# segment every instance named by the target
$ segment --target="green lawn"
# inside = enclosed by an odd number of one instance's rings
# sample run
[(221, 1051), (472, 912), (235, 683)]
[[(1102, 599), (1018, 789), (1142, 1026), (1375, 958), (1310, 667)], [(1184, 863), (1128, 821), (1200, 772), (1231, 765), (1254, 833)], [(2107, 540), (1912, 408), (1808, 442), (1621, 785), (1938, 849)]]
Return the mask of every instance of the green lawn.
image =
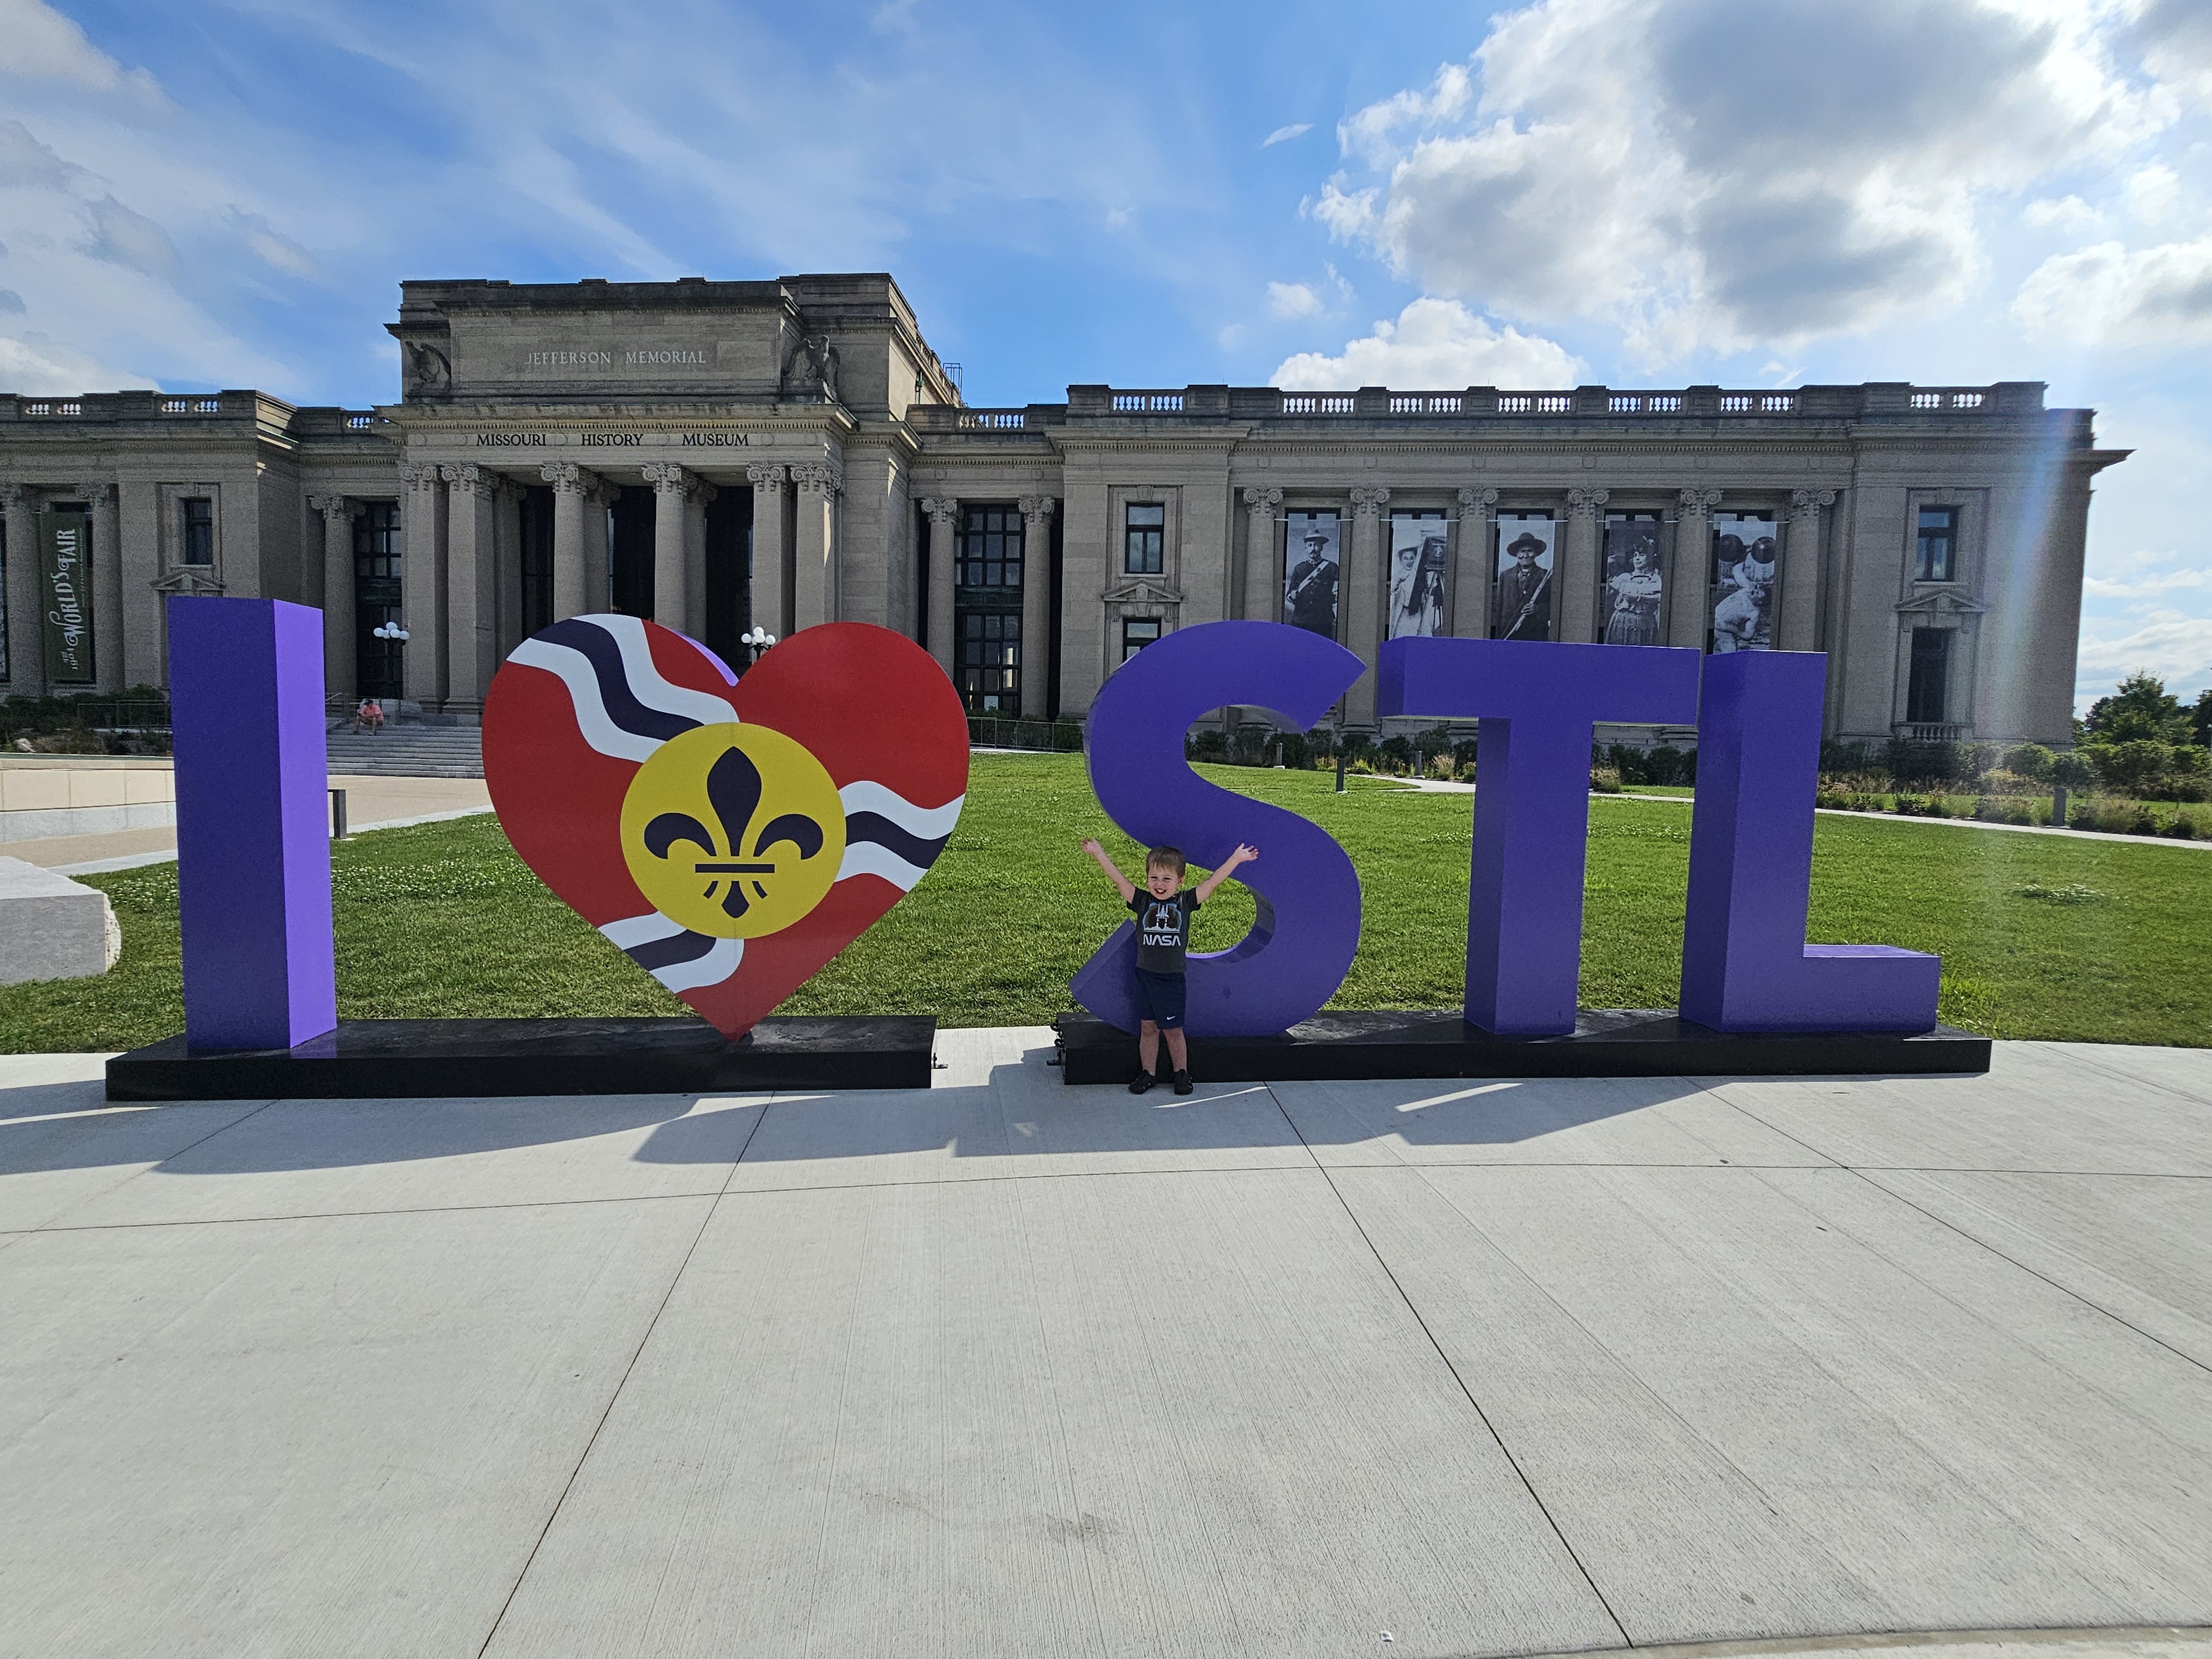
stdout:
[[(1943, 1018), (1990, 1035), (2212, 1046), (2212, 854), (2169, 844), (2143, 846), (1825, 815), (1817, 820), (1812, 939), (1891, 943), (1944, 957)], [(1117, 900), (1077, 843), (1097, 832), (1135, 866), (1135, 846), (1107, 831), (1077, 757), (976, 757), (967, 809), (950, 848), (922, 886), (785, 1006), (792, 1013), (933, 1012), (948, 1025), (1041, 1023), (1067, 1006), (1065, 981), (1121, 917)], [(542, 888), (511, 854), (491, 817), (366, 834), (335, 849), (340, 1010), (346, 1017), (674, 1014), (684, 1008)], [(1204, 767), (1210, 778), (1308, 815), (1343, 842), (1364, 881), (1363, 946), (1334, 1006), (1455, 1006), (1461, 998), (1472, 799), (1361, 781), (1340, 797), (1328, 774)], [(1593, 799), (1582, 994), (1589, 1006), (1658, 1006), (1676, 1000), (1690, 809), (1669, 802)], [(104, 978), (0, 988), (0, 1052), (113, 1048), (143, 1043), (181, 1027), (173, 865), (85, 878), (111, 893), (125, 929), (124, 961)], [(1249, 924), (1249, 899), (1231, 885), (1197, 920), (1199, 948), (1224, 948)]]

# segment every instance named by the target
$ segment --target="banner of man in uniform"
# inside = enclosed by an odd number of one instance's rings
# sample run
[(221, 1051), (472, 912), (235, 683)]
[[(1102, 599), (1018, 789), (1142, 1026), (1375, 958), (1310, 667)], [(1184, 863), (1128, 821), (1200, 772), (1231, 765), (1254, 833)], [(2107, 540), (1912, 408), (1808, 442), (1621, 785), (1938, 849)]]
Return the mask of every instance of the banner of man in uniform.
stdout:
[(1495, 520), (1497, 569), (1493, 586), (1490, 635), (1491, 638), (1547, 641), (1552, 638), (1554, 558), (1558, 523), (1548, 514), (1499, 514)]
[(1336, 637), (1340, 568), (1341, 519), (1334, 511), (1288, 514), (1283, 613), (1284, 621), (1333, 640)]

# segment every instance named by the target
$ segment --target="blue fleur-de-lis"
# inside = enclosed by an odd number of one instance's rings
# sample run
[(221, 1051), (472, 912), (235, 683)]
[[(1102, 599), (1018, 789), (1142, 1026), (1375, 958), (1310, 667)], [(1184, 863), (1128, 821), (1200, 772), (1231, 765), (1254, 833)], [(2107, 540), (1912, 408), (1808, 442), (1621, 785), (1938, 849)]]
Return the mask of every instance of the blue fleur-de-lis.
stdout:
[[(764, 790), (757, 766), (742, 750), (732, 745), (716, 761), (707, 776), (707, 794), (722, 834), (719, 841), (696, 818), (684, 812), (663, 812), (647, 823), (641, 839), (653, 857), (665, 860), (678, 842), (694, 843), (705, 856), (694, 863), (695, 872), (711, 877), (702, 896), (713, 898), (724, 876), (732, 877), (721, 908), (732, 919), (743, 916), (750, 903), (744, 890), (749, 876), (755, 897), (768, 897), (760, 877), (775, 873), (775, 862), (736, 861), (746, 858), (745, 843)], [(750, 859), (759, 861), (772, 847), (788, 842), (802, 861), (819, 854), (827, 838), (823, 826), (808, 815), (792, 811), (773, 817), (752, 837)]]

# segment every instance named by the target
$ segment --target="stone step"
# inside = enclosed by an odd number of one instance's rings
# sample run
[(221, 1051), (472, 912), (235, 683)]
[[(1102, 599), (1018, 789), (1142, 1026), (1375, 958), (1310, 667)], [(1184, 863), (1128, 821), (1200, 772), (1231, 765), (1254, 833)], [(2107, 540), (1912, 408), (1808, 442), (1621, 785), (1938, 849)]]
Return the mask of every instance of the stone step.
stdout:
[(326, 737), (327, 765), (330, 772), (360, 775), (481, 778), (483, 775), (479, 727), (410, 726), (388, 726), (374, 735), (343, 731), (330, 732)]

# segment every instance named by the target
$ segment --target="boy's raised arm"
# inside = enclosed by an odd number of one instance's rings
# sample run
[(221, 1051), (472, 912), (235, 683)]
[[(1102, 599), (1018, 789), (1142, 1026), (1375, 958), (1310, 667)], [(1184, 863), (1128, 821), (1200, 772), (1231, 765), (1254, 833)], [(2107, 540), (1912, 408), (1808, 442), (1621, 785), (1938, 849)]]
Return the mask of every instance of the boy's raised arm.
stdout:
[(1227, 860), (1197, 885), (1196, 896), (1201, 905), (1211, 898), (1215, 890), (1243, 864), (1254, 860), (1259, 856), (1256, 848), (1249, 845), (1240, 844)]
[(1083, 849), (1092, 856), (1115, 884), (1125, 904), (1133, 900), (1136, 890), (1134, 885), (1114, 863), (1096, 838), (1086, 838), (1082, 843)]

